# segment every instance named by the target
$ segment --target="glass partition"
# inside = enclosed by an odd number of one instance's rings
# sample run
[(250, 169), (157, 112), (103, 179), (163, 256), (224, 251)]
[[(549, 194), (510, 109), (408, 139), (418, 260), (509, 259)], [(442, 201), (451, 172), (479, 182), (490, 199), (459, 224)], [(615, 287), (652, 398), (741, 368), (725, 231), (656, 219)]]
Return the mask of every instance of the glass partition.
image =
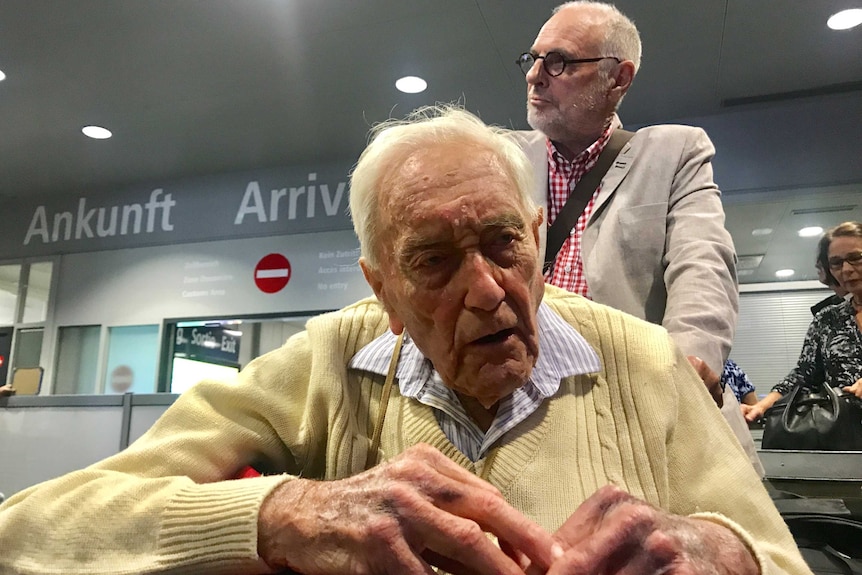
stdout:
[(40, 358), (42, 349), (44, 330), (43, 328), (28, 328), (26, 329), (19, 329), (16, 334), (14, 356), (14, 367), (36, 367), (40, 366)]
[(48, 313), (53, 270), (53, 261), (40, 262), (0, 265), (0, 326), (3, 330), (0, 334), (0, 385), (6, 383), (15, 368), (36, 367), (42, 366), (40, 356), (43, 344), (44, 328)]
[(141, 325), (136, 326), (110, 327), (108, 337), (108, 355), (104, 377), (104, 393), (109, 394), (116, 394), (128, 392), (139, 393), (153, 393), (156, 389), (156, 381), (159, 325)]
[(198, 382), (205, 379), (213, 379), (221, 381), (234, 381), (239, 371), (238, 366), (224, 365), (210, 361), (196, 360), (178, 356), (173, 358), (171, 375), (170, 392), (179, 394), (185, 391)]
[(54, 394), (92, 394), (97, 392), (98, 357), (100, 332), (100, 326), (72, 326), (58, 328), (58, 346), (57, 359), (54, 374)]
[(0, 325), (10, 325), (16, 323), (17, 318), (16, 313), (20, 283), (21, 265), (0, 265)]
[(40, 262), (29, 265), (26, 289), (24, 293), (24, 306), (22, 323), (44, 322), (46, 319), (52, 278), (53, 262)]
[(239, 370), (255, 358), (279, 347), (292, 335), (304, 330), (305, 322), (312, 317), (329, 310), (323, 310), (287, 315), (250, 316), (227, 318), (192, 318), (166, 321), (163, 329), (158, 391), (180, 393), (201, 379), (211, 377), (224, 380), (233, 378)]

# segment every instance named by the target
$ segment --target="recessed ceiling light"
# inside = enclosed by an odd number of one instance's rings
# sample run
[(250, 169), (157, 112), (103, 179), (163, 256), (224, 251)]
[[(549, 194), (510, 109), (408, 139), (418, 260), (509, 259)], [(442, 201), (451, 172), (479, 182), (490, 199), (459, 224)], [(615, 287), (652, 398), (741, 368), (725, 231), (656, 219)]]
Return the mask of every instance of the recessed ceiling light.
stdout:
[(761, 263), (764, 257), (764, 254), (754, 254), (752, 255), (738, 255), (737, 260), (737, 270), (746, 269), (756, 269)]
[(802, 228), (797, 232), (800, 237), (811, 237), (818, 236), (823, 233), (823, 228), (818, 226), (811, 226)]
[(94, 139), (107, 139), (112, 137), (112, 133), (108, 130), (102, 127), (96, 126), (85, 126), (81, 131), (87, 136)]
[(857, 8), (855, 9), (849, 9), (838, 12), (829, 17), (827, 21), (827, 26), (834, 30), (844, 30), (852, 28), (862, 23), (862, 9)]
[(771, 234), (774, 231), (770, 228), (759, 228), (752, 230), (752, 232), (751, 232), (753, 236), (763, 236)]
[(6, 77), (6, 75), (0, 69), (0, 81), (3, 81)]
[(779, 278), (785, 278), (793, 276), (795, 274), (795, 270), (791, 269), (783, 269), (775, 271), (775, 276)]
[(427, 83), (424, 79), (414, 76), (406, 76), (397, 80), (395, 84), (396, 88), (401, 91), (407, 93), (419, 93), (424, 91), (427, 87)]

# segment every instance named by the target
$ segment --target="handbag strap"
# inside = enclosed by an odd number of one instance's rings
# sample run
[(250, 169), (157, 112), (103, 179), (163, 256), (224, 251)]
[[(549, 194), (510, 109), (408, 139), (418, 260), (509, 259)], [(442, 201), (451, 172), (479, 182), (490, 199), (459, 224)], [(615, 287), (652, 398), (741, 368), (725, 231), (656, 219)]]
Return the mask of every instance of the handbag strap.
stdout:
[(790, 425), (789, 421), (796, 408), (808, 405), (820, 405), (827, 404), (832, 406), (831, 410), (835, 418), (839, 417), (840, 409), (838, 395), (837, 391), (827, 384), (825, 380), (820, 380), (814, 385), (820, 389), (822, 396), (815, 398), (803, 395), (803, 387), (800, 385), (796, 385), (792, 392), (782, 415), (782, 422), (786, 429)]
[(547, 237), (545, 259), (543, 271), (546, 273), (551, 269), (559, 251), (604, 176), (624, 145), (634, 136), (634, 132), (619, 129), (615, 129), (605, 147), (600, 154), (594, 166), (590, 171), (583, 175), (571, 192), (563, 207), (548, 230)]
[(367, 455), (365, 469), (369, 469), (376, 465), (381, 437), (390, 395), (402, 346), (404, 333), (403, 331), (397, 338), (390, 362), (386, 378), (381, 396), (380, 405), (377, 418), (373, 432), (371, 445)]

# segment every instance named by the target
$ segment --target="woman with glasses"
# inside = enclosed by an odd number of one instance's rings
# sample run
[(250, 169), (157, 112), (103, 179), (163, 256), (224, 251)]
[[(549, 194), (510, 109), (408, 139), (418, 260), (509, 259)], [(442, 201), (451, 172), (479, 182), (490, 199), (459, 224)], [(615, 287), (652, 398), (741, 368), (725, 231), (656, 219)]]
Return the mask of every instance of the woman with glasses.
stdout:
[(827, 231), (821, 241), (827, 245), (827, 264), (829, 272), (852, 297), (838, 304), (826, 307), (817, 313), (809, 327), (797, 365), (769, 394), (754, 405), (741, 405), (743, 413), (748, 422), (757, 420), (779, 399), (797, 386), (809, 387), (816, 386), (822, 382), (862, 398), (862, 222), (845, 222)]
[(838, 303), (843, 303), (848, 292), (835, 278), (830, 271), (828, 260), (829, 256), (828, 250), (829, 246), (829, 236), (825, 233), (818, 242), (818, 250), (815, 267), (818, 275), (818, 281), (828, 287), (833, 291), (832, 295), (820, 301), (811, 307), (812, 316), (816, 315), (820, 310), (830, 305), (834, 305)]

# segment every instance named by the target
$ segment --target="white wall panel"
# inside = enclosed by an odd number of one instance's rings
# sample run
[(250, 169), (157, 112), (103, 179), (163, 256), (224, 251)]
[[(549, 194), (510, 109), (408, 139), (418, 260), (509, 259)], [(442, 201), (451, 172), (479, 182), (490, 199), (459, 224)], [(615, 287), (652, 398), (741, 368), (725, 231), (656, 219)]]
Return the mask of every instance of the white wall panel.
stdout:
[(119, 451), (122, 421), (122, 405), (112, 406), (84, 407), (46, 407), (6, 408), (0, 410), (0, 490), (7, 496), (27, 487), (94, 463)]
[[(268, 237), (64, 255), (60, 264), (55, 321), (57, 326), (86, 324), (127, 325), (159, 323), (166, 318), (185, 318), (297, 312), (337, 309), (371, 294), (358, 265), (358, 243), (351, 230), (275, 237)], [(255, 285), (255, 267), (262, 258), (271, 253), (281, 253), (291, 264), (291, 274), (287, 286), (277, 293), (264, 293)]]

